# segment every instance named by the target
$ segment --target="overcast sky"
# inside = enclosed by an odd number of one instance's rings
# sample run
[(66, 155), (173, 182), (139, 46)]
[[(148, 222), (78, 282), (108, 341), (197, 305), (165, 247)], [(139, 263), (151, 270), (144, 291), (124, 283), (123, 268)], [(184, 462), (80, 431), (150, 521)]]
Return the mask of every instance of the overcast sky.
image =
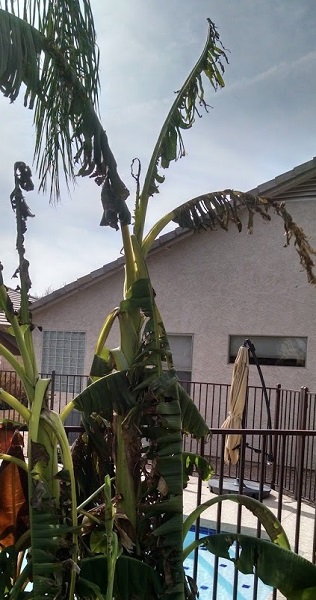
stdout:
[[(118, 163), (119, 171), (131, 193), (129, 205), (133, 209), (134, 180), (130, 177), (130, 163), (135, 156), (141, 159), (144, 173), (158, 134), (174, 97), (202, 50), (207, 32), (207, 16), (215, 22), (224, 45), (230, 52), (225, 76), (226, 88), (215, 95), (207, 85), (207, 102), (214, 107), (185, 136), (187, 156), (170, 168), (164, 183), (150, 205), (150, 224), (170, 209), (199, 194), (231, 187), (246, 191), (316, 156), (316, 41), (315, 37), (316, 21), (315, 0), (162, 0), (93, 0), (92, 4), (101, 55), (101, 81), (100, 108), (102, 121)], [(49, 288), (55, 289), (78, 278), (116, 258), (121, 248), (120, 233), (99, 226), (102, 211), (99, 197), (100, 189), (90, 180), (79, 180), (70, 198), (65, 190), (59, 206), (50, 206), (48, 197), (35, 192), (27, 194), (27, 201), (37, 217), (29, 220), (26, 238), (27, 256), (30, 261), (34, 293), (42, 294)], [(18, 160), (31, 164), (33, 152), (32, 112), (24, 109), (22, 96), (12, 106), (6, 98), (0, 97), (1, 128), (0, 145), (0, 220), (1, 224), (0, 253), (6, 284), (15, 288), (15, 280), (10, 280), (17, 264), (15, 249), (15, 222), (9, 199), (13, 186), (13, 163)], [(34, 183), (39, 183), (34, 172)]]

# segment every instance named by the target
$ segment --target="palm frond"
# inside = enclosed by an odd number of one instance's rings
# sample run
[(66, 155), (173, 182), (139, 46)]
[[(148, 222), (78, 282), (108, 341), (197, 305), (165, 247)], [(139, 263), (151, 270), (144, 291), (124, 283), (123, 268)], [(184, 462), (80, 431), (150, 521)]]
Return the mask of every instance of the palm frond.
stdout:
[(245, 209), (248, 213), (248, 232), (252, 234), (254, 214), (258, 212), (265, 221), (271, 221), (271, 216), (267, 213), (271, 208), (283, 220), (286, 239), (285, 246), (289, 245), (292, 238), (300, 259), (301, 264), (306, 272), (308, 280), (311, 284), (316, 284), (316, 276), (313, 270), (314, 263), (313, 256), (316, 252), (311, 246), (305, 233), (293, 220), (291, 216), (287, 211), (283, 202), (278, 202), (265, 197), (257, 196), (229, 189), (222, 191), (210, 193), (197, 197), (175, 208), (170, 214), (170, 219), (184, 228), (196, 231), (223, 229), (227, 231), (230, 223), (236, 224), (239, 233), (242, 229), (241, 211)]
[[(78, 164), (79, 174), (93, 176), (98, 184), (104, 183), (109, 188), (112, 202), (124, 202), (129, 193), (118, 174), (116, 162), (109, 146), (107, 137), (96, 111), (98, 87), (98, 53), (96, 49), (94, 26), (89, 2), (84, 0), (82, 13), (80, 0), (69, 0), (62, 2), (25, 2), (23, 18), (0, 8), (0, 91), (13, 102), (20, 95), (23, 83), (25, 87), (24, 104), (29, 108), (34, 108), (34, 121), (36, 129), (35, 159), (40, 179), (40, 187), (45, 190), (49, 180), (51, 198), (60, 199), (60, 170), (62, 170), (68, 186), (75, 176), (75, 164)], [(30, 23), (24, 19), (30, 18)]]
[(48, 39), (51, 44), (60, 49), (66, 59), (82, 82), (88, 96), (93, 103), (98, 101), (99, 78), (99, 54), (96, 44), (96, 36), (90, 2), (86, 0), (67, 0), (62, 2), (31, 0), (24, 0), (24, 2), (11, 3), (5, 2), (6, 11), (26, 22)]
[(164, 178), (159, 172), (160, 167), (164, 169), (168, 168), (171, 162), (185, 156), (185, 148), (181, 130), (190, 129), (193, 125), (196, 117), (201, 117), (201, 110), (208, 110), (202, 78), (203, 73), (210, 82), (214, 90), (224, 87), (224, 81), (222, 76), (224, 72), (224, 64), (228, 62), (226, 52), (219, 39), (219, 35), (214, 24), (208, 19), (209, 26), (207, 40), (201, 55), (176, 97), (162, 128), (154, 149), (149, 165), (140, 197), (136, 199), (135, 216), (135, 233), (141, 242), (147, 206), (149, 197), (158, 192), (158, 185), (164, 182)]

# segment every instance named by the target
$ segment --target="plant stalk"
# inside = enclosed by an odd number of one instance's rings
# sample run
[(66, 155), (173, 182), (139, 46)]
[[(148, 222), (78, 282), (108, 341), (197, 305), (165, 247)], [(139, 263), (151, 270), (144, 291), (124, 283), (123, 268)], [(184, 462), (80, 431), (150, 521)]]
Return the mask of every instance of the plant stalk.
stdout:
[[(71, 509), (72, 527), (76, 528), (78, 523), (77, 518), (76, 486), (73, 464), (68, 439), (65, 430), (59, 417), (56, 412), (46, 409), (42, 411), (41, 418), (50, 425), (58, 441), (62, 455), (64, 468), (68, 471), (69, 475), (71, 490)], [(72, 559), (76, 565), (77, 564), (78, 558), (78, 533), (73, 531), (72, 536), (73, 544)], [(73, 600), (74, 595), (76, 574), (74, 570), (71, 570), (71, 575), (68, 598), (69, 600)]]
[(4, 460), (15, 464), (20, 468), (27, 472), (28, 472), (28, 466), (25, 462), (18, 458), (4, 453), (0, 453), (0, 460)]
[(28, 423), (31, 417), (31, 413), (29, 409), (25, 406), (17, 399), (8, 392), (6, 391), (2, 388), (0, 388), (0, 399), (4, 401), (6, 403), (21, 416), (26, 423)]

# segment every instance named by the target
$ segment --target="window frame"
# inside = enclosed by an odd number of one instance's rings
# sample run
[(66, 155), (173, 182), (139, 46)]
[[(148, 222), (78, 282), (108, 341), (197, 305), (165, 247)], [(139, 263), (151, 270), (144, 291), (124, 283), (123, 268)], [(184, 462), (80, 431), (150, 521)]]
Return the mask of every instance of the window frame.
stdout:
[[(193, 358), (194, 338), (194, 334), (190, 333), (186, 333), (168, 332), (167, 335), (171, 352), (173, 357), (174, 363), (174, 367), (181, 382), (186, 382), (190, 383), (192, 380)], [(190, 365), (178, 365), (175, 360), (171, 342), (172, 338), (178, 338), (176, 339), (185, 338), (190, 338)], [(181, 376), (185, 374), (185, 378)]]
[[(246, 339), (250, 339), (255, 348), (257, 357), (260, 365), (281, 367), (306, 368), (307, 360), (308, 336), (278, 335), (261, 335), (257, 334), (253, 335), (247, 335), (243, 336), (238, 334), (230, 334), (228, 340), (228, 364), (235, 363), (236, 355), (233, 351), (232, 344), (232, 340), (237, 340), (238, 348), (241, 346)], [(293, 345), (293, 341), (305, 343), (305, 347), (301, 346), (302, 354), (295, 357), (294, 353), (290, 356), (278, 354), (278, 348), (281, 348), (282, 341), (288, 341)], [(260, 340), (269, 341), (275, 340), (276, 344), (275, 345), (276, 351), (273, 356), (272, 351), (270, 356), (261, 353), (260, 346)], [(249, 360), (250, 364), (254, 364), (254, 360), (250, 351)]]
[[(86, 348), (86, 331), (49, 330), (43, 330), (42, 335), (41, 373), (49, 374), (54, 370), (57, 376), (55, 379), (55, 391), (75, 394), (81, 392), (81, 379), (84, 374), (84, 368)], [(47, 356), (44, 355), (47, 349)], [(58, 361), (56, 360), (58, 354)]]

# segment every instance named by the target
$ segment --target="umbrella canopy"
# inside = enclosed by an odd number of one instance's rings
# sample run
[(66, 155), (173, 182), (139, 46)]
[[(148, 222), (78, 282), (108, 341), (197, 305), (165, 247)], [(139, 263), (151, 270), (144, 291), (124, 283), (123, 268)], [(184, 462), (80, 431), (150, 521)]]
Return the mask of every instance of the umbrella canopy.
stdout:
[[(242, 418), (245, 402), (248, 382), (249, 364), (249, 355), (248, 348), (241, 346), (238, 351), (234, 364), (232, 378), (229, 401), (229, 413), (221, 428), (231, 429), (241, 428), (242, 424)], [(241, 437), (241, 435), (235, 434), (226, 435), (224, 460), (227, 463), (237, 464), (239, 457), (239, 448)]]

